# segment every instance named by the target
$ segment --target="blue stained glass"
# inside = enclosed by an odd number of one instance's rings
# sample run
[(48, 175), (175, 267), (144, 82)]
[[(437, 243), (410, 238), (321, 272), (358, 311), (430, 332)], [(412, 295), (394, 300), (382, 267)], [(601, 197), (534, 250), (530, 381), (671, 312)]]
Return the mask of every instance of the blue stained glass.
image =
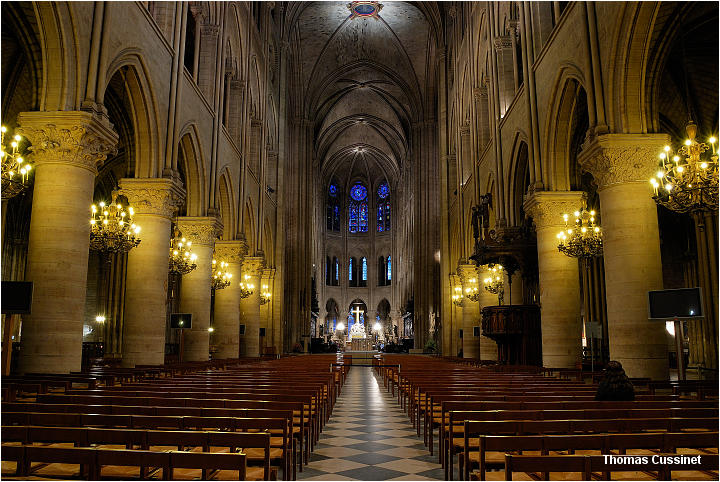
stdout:
[(363, 257), (361, 261), (362, 263), (362, 279), (363, 281), (367, 281), (367, 261), (365, 257)]
[(349, 232), (354, 233), (358, 231), (358, 208), (357, 204), (351, 204), (349, 210)]
[(360, 206), (360, 210), (358, 230), (360, 232), (367, 232), (368, 228), (368, 207), (366, 203), (362, 203)]
[(377, 231), (379, 232), (383, 232), (384, 230), (383, 215), (383, 206), (382, 204), (378, 206), (377, 217)]
[(352, 187), (350, 192), (351, 198), (357, 201), (364, 201), (367, 197), (367, 189), (361, 184), (357, 184)]
[(338, 189), (336, 185), (334, 184), (330, 184), (329, 188), (329, 192), (330, 196), (335, 197), (337, 196)]
[(335, 280), (336, 282), (339, 281), (339, 263), (336, 259), (335, 264)]
[(349, 281), (352, 281), (353, 279), (353, 258), (350, 258), (349, 263)]
[(385, 226), (386, 230), (389, 230), (391, 226), (391, 210), (390, 203), (388, 202), (386, 203), (385, 204), (385, 211), (384, 215), (385, 219)]
[(378, 189), (378, 194), (379, 198), (384, 199), (388, 197), (390, 193), (389, 187), (387, 183), (383, 182), (384, 183), (381, 183)]
[(387, 279), (389, 282), (392, 278), (392, 274), (391, 276), (392, 271), (391, 264), (391, 256), (389, 255), (387, 259)]

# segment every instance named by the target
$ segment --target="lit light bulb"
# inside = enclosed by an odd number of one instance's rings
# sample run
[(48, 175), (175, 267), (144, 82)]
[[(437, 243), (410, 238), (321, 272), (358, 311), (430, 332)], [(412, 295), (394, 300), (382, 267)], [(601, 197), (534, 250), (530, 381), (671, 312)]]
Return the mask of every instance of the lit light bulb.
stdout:
[(710, 143), (713, 144), (718, 140), (714, 137), (710, 137), (709, 140)]
[(692, 143), (690, 139), (688, 139), (685, 141), (685, 145), (687, 146), (690, 146)]
[(666, 145), (665, 147), (664, 145), (664, 151), (667, 152), (670, 150), (670, 146)]
[(671, 191), (671, 190), (673, 186), (671, 184), (667, 184), (666, 183), (665, 188), (667, 191)]

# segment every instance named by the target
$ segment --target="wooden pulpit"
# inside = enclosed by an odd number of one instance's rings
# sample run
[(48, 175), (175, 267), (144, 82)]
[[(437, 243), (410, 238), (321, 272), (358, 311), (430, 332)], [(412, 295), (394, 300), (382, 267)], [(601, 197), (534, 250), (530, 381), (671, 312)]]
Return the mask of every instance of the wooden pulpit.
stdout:
[(482, 309), (482, 325), (483, 335), (493, 339), (498, 345), (498, 362), (502, 364), (525, 365), (531, 365), (542, 366), (542, 346), (540, 322), (540, 310), (538, 305), (506, 305), (502, 306), (487, 306)]

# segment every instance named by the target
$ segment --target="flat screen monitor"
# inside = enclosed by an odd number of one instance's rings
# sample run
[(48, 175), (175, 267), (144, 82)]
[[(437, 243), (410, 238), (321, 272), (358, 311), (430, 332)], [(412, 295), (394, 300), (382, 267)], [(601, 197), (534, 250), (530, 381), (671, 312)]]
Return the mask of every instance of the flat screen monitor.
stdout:
[(192, 329), (192, 313), (171, 313), (171, 328), (182, 329)]
[(694, 319), (703, 318), (702, 299), (700, 287), (694, 288), (674, 289), (651, 291), (648, 292), (648, 305), (649, 319), (661, 321)]
[(30, 314), (31, 310), (33, 290), (33, 282), (7, 281), (2, 281), (1, 286), (1, 298), (2, 296), (1, 308), (2, 314)]

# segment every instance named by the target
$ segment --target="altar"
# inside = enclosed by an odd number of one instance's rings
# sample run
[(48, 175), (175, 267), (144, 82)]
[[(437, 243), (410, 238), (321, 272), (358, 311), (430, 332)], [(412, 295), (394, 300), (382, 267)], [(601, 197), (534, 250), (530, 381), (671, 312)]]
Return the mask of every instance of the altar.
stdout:
[(368, 351), (372, 350), (372, 340), (365, 338), (356, 338), (350, 340), (346, 342), (346, 351)]

